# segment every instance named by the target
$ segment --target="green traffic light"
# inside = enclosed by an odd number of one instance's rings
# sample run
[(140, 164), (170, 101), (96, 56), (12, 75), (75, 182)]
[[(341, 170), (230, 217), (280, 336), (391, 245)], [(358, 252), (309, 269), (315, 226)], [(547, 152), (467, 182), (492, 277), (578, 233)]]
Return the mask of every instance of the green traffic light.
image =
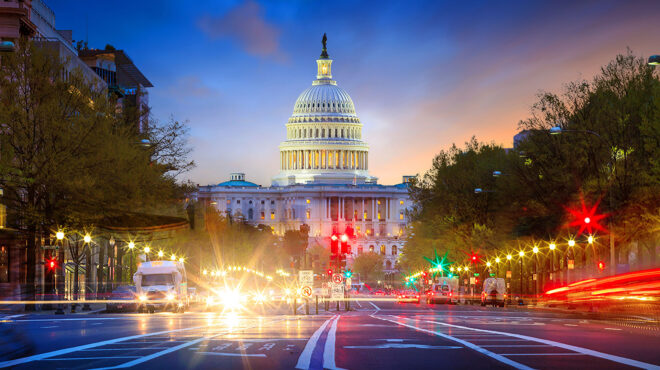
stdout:
[(352, 271), (349, 270), (344, 272), (344, 277), (347, 278), (351, 278), (352, 276)]

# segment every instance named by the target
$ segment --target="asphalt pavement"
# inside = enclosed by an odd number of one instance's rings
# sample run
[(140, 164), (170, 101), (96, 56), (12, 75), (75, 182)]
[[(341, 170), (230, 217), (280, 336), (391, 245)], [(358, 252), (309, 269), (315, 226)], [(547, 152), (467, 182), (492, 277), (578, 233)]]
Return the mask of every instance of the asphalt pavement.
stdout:
[[(368, 298), (352, 302), (352, 311), (321, 310), (318, 314), (293, 315), (289, 307), (271, 308), (254, 312), (205, 312), (199, 309), (182, 314), (95, 313), (84, 315), (0, 315), (1, 325), (31, 342), (33, 346), (32, 354), (1, 362), (0, 368), (33, 369), (105, 369), (125, 368), (158, 369), (294, 369), (480, 369), (515, 368), (522, 369), (579, 368), (583, 369), (660, 368), (660, 337), (657, 332), (617, 325), (611, 322), (585, 319), (574, 315), (513, 308), (498, 308), (464, 305), (397, 304), (391, 301)], [(305, 313), (300, 306), (297, 313)]]

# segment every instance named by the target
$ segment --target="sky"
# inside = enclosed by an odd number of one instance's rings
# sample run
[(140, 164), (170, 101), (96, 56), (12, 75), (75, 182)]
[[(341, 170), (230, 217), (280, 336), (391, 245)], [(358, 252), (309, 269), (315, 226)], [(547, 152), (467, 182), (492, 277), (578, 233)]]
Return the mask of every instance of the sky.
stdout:
[(333, 61), (333, 78), (351, 95), (363, 127), (363, 139), (370, 145), (369, 170), (383, 184), (400, 184), (402, 175), (424, 174), (430, 167), (435, 155), (455, 143), (460, 146), (474, 135), (479, 140), (511, 147), (520, 120), (526, 119), (539, 91), (561, 92), (563, 84), (580, 79), (590, 79), (604, 65), (628, 48), (641, 57), (660, 53), (660, 1), (576, 1), (340, 1), (283, 0), (193, 1), (93, 1), (43, 0), (55, 13), (57, 29), (72, 29), (74, 40), (87, 39), (91, 48), (103, 48), (107, 43), (125, 51), (153, 85), (149, 97), (154, 119), (164, 122), (172, 118), (187, 121), (196, 168), (181, 177), (203, 186), (228, 180), (231, 172), (246, 172), (246, 179), (268, 187), (279, 166), (278, 145), (286, 138), (285, 126), (297, 98), (314, 80), (323, 32), (328, 34), (328, 52)]

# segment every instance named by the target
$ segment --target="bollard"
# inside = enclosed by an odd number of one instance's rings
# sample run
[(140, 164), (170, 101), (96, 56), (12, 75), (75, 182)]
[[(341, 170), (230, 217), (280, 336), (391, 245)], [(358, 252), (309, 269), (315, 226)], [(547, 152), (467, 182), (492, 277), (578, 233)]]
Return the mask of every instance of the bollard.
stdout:
[(306, 297), (305, 302), (305, 314), (308, 315), (309, 315), (309, 301)]
[(340, 306), (339, 300), (336, 300), (336, 311), (340, 311), (340, 309), (339, 304)]
[(318, 296), (315, 296), (315, 314), (318, 315)]

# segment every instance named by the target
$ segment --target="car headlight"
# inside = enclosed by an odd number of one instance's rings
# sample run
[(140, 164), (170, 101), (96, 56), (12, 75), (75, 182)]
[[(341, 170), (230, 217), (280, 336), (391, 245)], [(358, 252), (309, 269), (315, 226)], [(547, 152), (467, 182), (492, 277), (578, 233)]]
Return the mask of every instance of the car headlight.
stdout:
[(147, 300), (147, 296), (145, 295), (139, 295), (138, 299), (141, 301), (145, 301)]
[(169, 293), (166, 295), (166, 299), (169, 301), (170, 301), (174, 300), (175, 296), (171, 293)]

